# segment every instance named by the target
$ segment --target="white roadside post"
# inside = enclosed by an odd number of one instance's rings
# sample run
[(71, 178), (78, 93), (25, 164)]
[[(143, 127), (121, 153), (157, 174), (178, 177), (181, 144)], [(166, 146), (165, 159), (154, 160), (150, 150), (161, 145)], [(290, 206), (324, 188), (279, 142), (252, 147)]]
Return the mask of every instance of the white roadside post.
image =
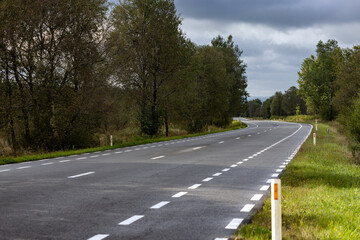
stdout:
[(316, 118), (316, 131), (318, 131), (318, 127), (317, 120)]
[(316, 145), (316, 133), (313, 133), (313, 144)]
[(113, 146), (113, 137), (114, 136), (110, 135), (110, 146)]
[(279, 179), (272, 179), (271, 184), (271, 191), (272, 197), (271, 201), (272, 223), (272, 240), (281, 240), (282, 238), (282, 226), (281, 221), (282, 223), (281, 214), (281, 180)]

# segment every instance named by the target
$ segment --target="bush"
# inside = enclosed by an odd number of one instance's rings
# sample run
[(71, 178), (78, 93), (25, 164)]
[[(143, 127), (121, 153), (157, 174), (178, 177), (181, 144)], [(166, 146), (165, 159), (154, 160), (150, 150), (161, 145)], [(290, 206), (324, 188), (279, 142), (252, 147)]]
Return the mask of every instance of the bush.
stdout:
[(343, 116), (345, 117), (345, 128), (347, 131), (347, 133), (351, 140), (350, 141), (350, 148), (352, 152), (354, 158), (357, 164), (360, 164), (360, 96), (359, 94), (357, 101), (356, 99), (352, 108), (352, 111), (349, 111), (347, 116)]

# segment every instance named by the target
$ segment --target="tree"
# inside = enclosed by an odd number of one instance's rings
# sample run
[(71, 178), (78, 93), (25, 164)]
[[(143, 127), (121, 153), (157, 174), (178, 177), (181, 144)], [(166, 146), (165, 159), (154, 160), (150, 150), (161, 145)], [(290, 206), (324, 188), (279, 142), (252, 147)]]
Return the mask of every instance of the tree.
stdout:
[(334, 60), (335, 50), (338, 46), (336, 40), (328, 40), (327, 44), (320, 41), (318, 42), (316, 51), (317, 55), (315, 59), (314, 55), (304, 60), (302, 64), (298, 82), (301, 94), (304, 98), (307, 106), (310, 111), (315, 114), (319, 113), (321, 117), (327, 120), (333, 120), (336, 114), (333, 104), (333, 100), (335, 93), (335, 83), (336, 77), (334, 71)]
[(295, 115), (297, 106), (301, 107), (299, 108), (300, 111), (305, 113), (306, 112), (306, 108), (305, 103), (298, 94), (298, 90), (295, 86), (291, 86), (283, 95), (282, 104), (282, 109), (285, 115), (289, 116), (290, 115)]
[(19, 127), (10, 131), (13, 145), (17, 138), (23, 147), (27, 148), (52, 150), (70, 147), (74, 145), (81, 147), (93, 144), (92, 132), (97, 126), (98, 115), (94, 111), (94, 107), (100, 105), (102, 98), (97, 97), (106, 84), (106, 80), (101, 72), (100, 62), (102, 61), (101, 50), (101, 42), (102, 28), (105, 24), (107, 8), (105, 0), (80, 0), (75, 2), (71, 0), (60, 0), (48, 1), (36, 0), (32, 1), (4, 0), (0, 4), (1, 32), (1, 48), (0, 61), (1, 69), (5, 71), (8, 124), (11, 129), (13, 124)]
[(248, 107), (247, 114), (245, 114), (249, 117), (260, 117), (261, 115), (261, 111), (262, 103), (260, 99), (255, 99), (248, 102)]
[(263, 118), (268, 119), (271, 117), (271, 105), (274, 98), (273, 96), (269, 98), (264, 101), (262, 106), (261, 113)]
[(168, 86), (174, 84), (176, 74), (182, 65), (184, 61), (183, 57), (185, 52), (186, 42), (183, 34), (179, 28), (181, 21), (176, 12), (173, 0), (125, 0), (115, 7), (112, 13), (112, 19), (113, 29), (108, 40), (107, 48), (112, 61), (112, 65), (116, 70), (115, 78), (124, 89), (130, 89), (136, 91), (134, 96), (139, 107), (139, 111), (138, 118), (140, 123), (141, 131), (146, 134), (152, 136), (157, 134), (162, 123), (162, 117), (166, 100), (172, 93)]
[(282, 106), (283, 96), (282, 92), (276, 92), (271, 103), (270, 107), (270, 111), (272, 116), (283, 116), (284, 114), (283, 109), (282, 111)]

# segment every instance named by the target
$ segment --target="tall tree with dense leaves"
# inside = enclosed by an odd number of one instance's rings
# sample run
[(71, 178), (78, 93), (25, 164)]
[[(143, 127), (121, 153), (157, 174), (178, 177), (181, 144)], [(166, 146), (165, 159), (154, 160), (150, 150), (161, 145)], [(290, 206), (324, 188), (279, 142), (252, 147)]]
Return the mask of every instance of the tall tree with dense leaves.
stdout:
[(139, 120), (142, 132), (151, 136), (158, 134), (162, 121), (163, 107), (168, 95), (172, 93), (167, 86), (174, 84), (176, 74), (183, 62), (184, 49), (186, 42), (183, 34), (179, 28), (181, 21), (177, 14), (173, 0), (124, 0), (115, 7), (112, 14), (112, 18), (113, 30), (108, 41), (107, 48), (112, 60), (112, 66), (117, 69), (115, 77), (117, 81), (120, 82), (123, 88), (133, 90), (139, 107)]
[(271, 115), (274, 116), (284, 116), (284, 112), (282, 108), (283, 95), (282, 92), (276, 92), (271, 103), (270, 107)]
[(44, 1), (40, 0), (26, 1), (15, 0), (11, 1), (5, 0), (0, 2), (1, 34), (1, 46), (0, 64), (5, 73), (7, 103), (8, 123), (11, 127), (13, 121), (18, 120), (15, 124), (19, 126), (17, 131), (11, 131), (13, 143), (17, 138), (23, 147), (39, 148), (51, 150), (65, 148), (72, 146), (83, 147), (92, 141), (92, 133), (95, 127), (97, 117), (93, 107), (101, 104), (101, 98), (95, 97), (101, 92), (102, 86), (106, 85), (98, 64), (102, 59), (100, 50), (102, 33), (101, 29), (104, 25), (107, 9), (106, 0), (64, 0)]
[(334, 69), (334, 59), (335, 51), (338, 46), (337, 41), (333, 40), (328, 40), (327, 44), (320, 41), (318, 42), (316, 51), (317, 55), (316, 57), (312, 56), (304, 60), (301, 67), (301, 71), (299, 73), (299, 79), (298, 81), (301, 95), (303, 96), (310, 111), (315, 114), (320, 114), (323, 119), (330, 120), (335, 119), (336, 113), (333, 103), (336, 88), (335, 83), (336, 77)]

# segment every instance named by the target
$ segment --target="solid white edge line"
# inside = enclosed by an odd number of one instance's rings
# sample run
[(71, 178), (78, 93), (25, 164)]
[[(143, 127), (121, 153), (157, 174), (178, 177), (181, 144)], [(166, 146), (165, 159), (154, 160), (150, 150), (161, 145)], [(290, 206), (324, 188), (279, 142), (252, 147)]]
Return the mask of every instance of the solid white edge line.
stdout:
[(144, 217), (144, 215), (135, 215), (119, 223), (118, 225), (129, 225), (135, 222)]
[(84, 176), (89, 175), (94, 173), (96, 172), (89, 172), (80, 174), (76, 175), (70, 176), (68, 178), (70, 179)]
[(108, 234), (98, 234), (88, 239), (89, 240), (100, 240), (104, 239), (110, 235)]
[(149, 208), (152, 209), (159, 209), (166, 205), (170, 203), (170, 201), (164, 201), (160, 202), (156, 204)]
[(267, 191), (268, 190), (270, 186), (269, 185), (265, 185), (261, 187), (260, 190), (261, 191)]

